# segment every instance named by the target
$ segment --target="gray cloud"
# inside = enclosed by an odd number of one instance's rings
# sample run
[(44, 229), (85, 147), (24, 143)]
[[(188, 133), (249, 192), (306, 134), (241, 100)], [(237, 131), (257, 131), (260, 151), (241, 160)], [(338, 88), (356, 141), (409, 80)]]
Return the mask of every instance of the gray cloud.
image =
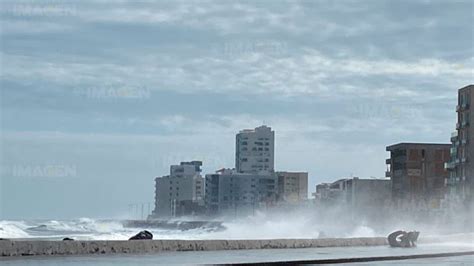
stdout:
[[(153, 201), (153, 177), (167, 173), (167, 165), (181, 160), (202, 159), (208, 173), (222, 166), (233, 167), (234, 134), (240, 129), (253, 127), (265, 122), (277, 131), (277, 169), (310, 171), (310, 185), (352, 174), (362, 176), (384, 176), (385, 145), (403, 141), (449, 142), (450, 131), (454, 130), (456, 89), (473, 82), (473, 3), (469, 1), (375, 1), (240, 1), (231, 3), (219, 1), (162, 1), (158, 3), (127, 1), (44, 2), (28, 1), (3, 2), (0, 14), (1, 52), (0, 56), (2, 164), (7, 170), (19, 165), (45, 169), (52, 166), (74, 166), (76, 174), (68, 179), (20, 177), (2, 171), (0, 217), (39, 217), (48, 213), (47, 206), (65, 194), (52, 192), (69, 187), (77, 187), (77, 194), (58, 207), (62, 216), (112, 214), (120, 211), (114, 202), (125, 205), (130, 202)], [(104, 201), (96, 214), (81, 206), (76, 198), (87, 191), (96, 200)], [(126, 193), (132, 183), (147, 189), (147, 193)], [(116, 182), (110, 193), (110, 202), (100, 196), (110, 187), (111, 182)], [(33, 213), (29, 204), (33, 196), (38, 201)], [(78, 208), (80, 215), (67, 211), (70, 206)]]

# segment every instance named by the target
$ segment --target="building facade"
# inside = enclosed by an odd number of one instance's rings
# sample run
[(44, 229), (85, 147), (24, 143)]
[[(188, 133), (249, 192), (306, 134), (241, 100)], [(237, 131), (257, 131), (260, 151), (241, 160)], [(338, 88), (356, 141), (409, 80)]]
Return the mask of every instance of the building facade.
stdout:
[(181, 162), (180, 165), (174, 165), (170, 166), (170, 175), (155, 178), (155, 208), (151, 216), (154, 218), (171, 217), (200, 214), (204, 211), (204, 180), (200, 173), (201, 173), (202, 162), (198, 161), (194, 161), (190, 162)]
[(308, 199), (308, 172), (276, 172), (278, 179), (278, 200), (283, 202), (292, 203), (297, 203), (305, 201)]
[(414, 143), (399, 143), (386, 148), (390, 153), (390, 158), (386, 160), (387, 168), (386, 176), (391, 178), (392, 185), (392, 202), (396, 208), (409, 211), (436, 210), (441, 208), (441, 202), (445, 196), (446, 190), (444, 185), (445, 179), (448, 175), (444, 165), (450, 158), (450, 144)]
[(449, 191), (448, 197), (452, 200), (455, 200), (470, 207), (473, 205), (474, 185), (473, 179), (474, 173), (474, 162), (471, 161), (474, 159), (474, 148), (470, 137), (473, 133), (471, 127), (474, 118), (471, 112), (471, 103), (474, 103), (474, 85), (469, 85), (458, 90), (458, 102), (456, 107), (457, 117), (456, 130), (451, 136), (451, 160), (446, 164), (446, 168), (449, 172), (449, 177), (445, 180)]
[(355, 178), (345, 180), (343, 186), (343, 192), (344, 202), (349, 206), (353, 213), (375, 217), (375, 214), (380, 214), (383, 209), (390, 206), (391, 200), (391, 183), (390, 179), (374, 179), (376, 178), (364, 179), (353, 177)]
[(358, 215), (374, 217), (381, 213), (382, 209), (386, 209), (390, 206), (391, 190), (391, 183), (390, 179), (375, 179), (377, 178), (364, 179), (356, 177), (348, 178), (340, 179), (332, 183), (324, 183), (316, 185), (315, 200), (319, 207), (343, 210), (348, 214), (351, 214), (353, 217)]
[(313, 195), (318, 206), (319, 205), (329, 206), (342, 204), (344, 200), (343, 194), (346, 188), (345, 187), (347, 179), (340, 179), (336, 181), (331, 183), (323, 183), (316, 185), (316, 191)]
[(213, 174), (207, 174), (205, 177), (205, 198), (206, 208), (210, 215), (225, 214), (234, 215), (244, 213), (250, 213), (259, 208), (268, 207), (274, 204), (276, 200), (277, 186), (277, 179), (275, 175), (271, 173), (267, 175), (248, 173), (239, 173), (232, 169), (222, 169)]
[(274, 172), (274, 131), (269, 127), (264, 125), (253, 129), (246, 129), (239, 132), (236, 136), (236, 147), (235, 168), (238, 173), (257, 173), (262, 171), (269, 172)]

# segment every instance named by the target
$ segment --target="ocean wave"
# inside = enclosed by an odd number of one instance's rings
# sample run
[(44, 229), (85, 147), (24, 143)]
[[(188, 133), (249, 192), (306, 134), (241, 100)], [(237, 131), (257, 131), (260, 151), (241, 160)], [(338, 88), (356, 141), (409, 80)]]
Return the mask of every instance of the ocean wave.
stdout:
[(0, 238), (25, 238), (29, 237), (29, 234), (24, 230), (29, 226), (23, 221), (0, 221)]

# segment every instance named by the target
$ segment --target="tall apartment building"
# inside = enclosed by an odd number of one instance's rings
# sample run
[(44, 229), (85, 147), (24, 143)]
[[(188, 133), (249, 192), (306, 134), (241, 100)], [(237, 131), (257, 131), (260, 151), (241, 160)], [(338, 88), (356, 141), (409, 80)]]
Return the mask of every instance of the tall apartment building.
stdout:
[(308, 199), (308, 172), (276, 172), (278, 179), (278, 200), (289, 203), (298, 203), (304, 201)]
[(441, 202), (445, 195), (445, 189), (444, 182), (449, 173), (445, 170), (444, 165), (450, 159), (450, 144), (412, 143), (399, 143), (386, 148), (390, 153), (390, 158), (386, 160), (388, 168), (386, 176), (391, 178), (392, 184), (392, 201), (397, 208), (404, 210), (435, 210), (440, 208)]
[(457, 117), (456, 131), (451, 135), (451, 160), (446, 164), (446, 168), (449, 172), (449, 178), (447, 178), (447, 184), (450, 191), (449, 196), (458, 199), (467, 205), (473, 205), (474, 185), (474, 162), (472, 161), (474, 158), (474, 147), (470, 137), (474, 132), (471, 127), (474, 118), (471, 112), (471, 103), (474, 103), (474, 85), (469, 85), (458, 90), (458, 103), (456, 107)]
[(274, 171), (274, 131), (272, 131), (270, 127), (263, 125), (254, 129), (246, 129), (239, 132), (236, 136), (236, 155), (235, 168), (238, 173), (257, 173), (261, 171), (272, 172)]
[(205, 201), (207, 209), (210, 215), (225, 214), (250, 213), (261, 207), (272, 205), (276, 201), (277, 185), (277, 179), (274, 173), (263, 174), (249, 173), (239, 173), (232, 169), (222, 169), (213, 174), (207, 174), (205, 177), (205, 184), (206, 196)]
[(170, 175), (155, 178), (155, 208), (151, 216), (154, 218), (161, 217), (172, 217), (186, 215), (198, 214), (204, 210), (204, 180), (200, 173), (201, 171), (202, 161), (194, 161), (190, 162), (181, 162), (180, 165), (170, 165)]

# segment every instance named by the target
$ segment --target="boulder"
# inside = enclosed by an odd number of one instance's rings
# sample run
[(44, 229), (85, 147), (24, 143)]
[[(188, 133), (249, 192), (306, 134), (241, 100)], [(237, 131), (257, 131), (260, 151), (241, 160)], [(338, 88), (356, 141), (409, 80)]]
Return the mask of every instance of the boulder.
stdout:
[(129, 240), (149, 240), (153, 239), (153, 234), (150, 232), (146, 230), (142, 230), (144, 231), (141, 231), (137, 234), (130, 238)]

